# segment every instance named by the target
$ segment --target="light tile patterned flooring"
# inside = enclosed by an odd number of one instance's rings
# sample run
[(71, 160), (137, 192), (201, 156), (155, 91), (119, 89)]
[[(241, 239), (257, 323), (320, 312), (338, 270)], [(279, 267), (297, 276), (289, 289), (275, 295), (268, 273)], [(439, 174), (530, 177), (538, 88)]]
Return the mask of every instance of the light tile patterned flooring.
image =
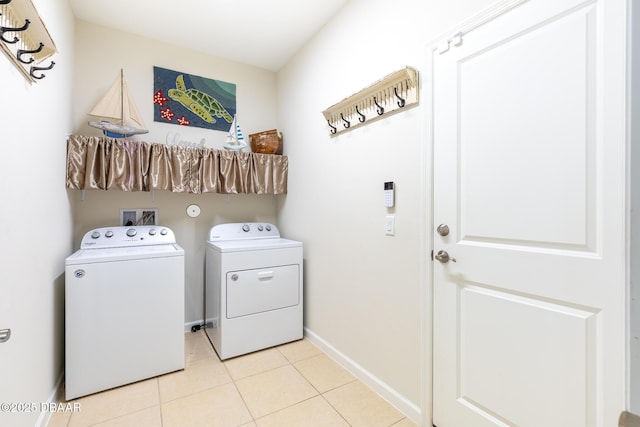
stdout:
[(185, 334), (186, 369), (85, 397), (76, 400), (80, 405), (80, 412), (55, 412), (49, 422), (48, 427), (105, 426), (114, 427), (198, 427), (202, 426), (225, 427), (229, 426), (254, 427), (314, 427), (319, 426), (404, 427), (417, 426), (401, 413), (337, 364), (306, 339), (221, 362), (214, 351), (203, 331)]

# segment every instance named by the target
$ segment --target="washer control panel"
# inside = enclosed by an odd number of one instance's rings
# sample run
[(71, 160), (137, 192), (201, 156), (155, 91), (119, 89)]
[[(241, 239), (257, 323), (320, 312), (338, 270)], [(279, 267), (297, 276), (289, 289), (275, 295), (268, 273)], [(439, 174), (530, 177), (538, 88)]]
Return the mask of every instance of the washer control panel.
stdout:
[(85, 234), (81, 242), (81, 249), (98, 248), (103, 248), (152, 245), (165, 244), (172, 244), (176, 243), (175, 236), (172, 230), (166, 227), (160, 226), (115, 226), (95, 229), (90, 231)]
[(272, 238), (279, 238), (280, 234), (278, 229), (274, 224), (266, 223), (259, 223), (234, 223), (220, 224), (211, 228), (209, 234), (209, 241), (234, 240), (249, 239)]

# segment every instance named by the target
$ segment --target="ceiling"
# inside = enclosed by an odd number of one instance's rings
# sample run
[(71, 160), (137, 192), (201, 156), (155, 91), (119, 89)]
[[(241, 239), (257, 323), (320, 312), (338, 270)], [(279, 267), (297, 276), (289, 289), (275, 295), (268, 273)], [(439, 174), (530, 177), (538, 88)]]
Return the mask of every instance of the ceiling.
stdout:
[(274, 71), (278, 70), (349, 0), (177, 0), (69, 0), (76, 17), (85, 21), (146, 37), (242, 63)]

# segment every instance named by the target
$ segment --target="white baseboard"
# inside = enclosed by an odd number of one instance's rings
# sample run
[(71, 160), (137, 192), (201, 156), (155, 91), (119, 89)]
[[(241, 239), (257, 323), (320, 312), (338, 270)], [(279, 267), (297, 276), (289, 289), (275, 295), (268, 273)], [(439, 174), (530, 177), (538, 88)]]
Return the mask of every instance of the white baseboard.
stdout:
[(318, 335), (307, 328), (304, 328), (305, 337), (314, 344), (324, 351), (327, 355), (333, 359), (353, 375), (394, 406), (411, 420), (419, 425), (421, 418), (421, 412), (420, 407), (407, 399), (395, 390), (358, 364), (338, 350)]
[[(64, 372), (65, 371), (61, 372), (57, 382), (50, 394), (46, 402), (47, 406), (52, 403), (56, 403), (59, 402), (62, 395), (62, 389), (64, 376)], [(50, 411), (41, 411), (39, 416), (36, 422), (35, 427), (46, 427), (53, 413)]]

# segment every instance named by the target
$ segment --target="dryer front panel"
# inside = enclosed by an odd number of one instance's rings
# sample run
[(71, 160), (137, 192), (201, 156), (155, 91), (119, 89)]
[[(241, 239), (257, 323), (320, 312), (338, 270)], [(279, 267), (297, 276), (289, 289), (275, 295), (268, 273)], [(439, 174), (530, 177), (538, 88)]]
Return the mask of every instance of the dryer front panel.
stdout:
[(300, 304), (300, 266), (296, 264), (271, 267), (227, 272), (226, 279), (226, 317), (230, 319), (294, 306)]

